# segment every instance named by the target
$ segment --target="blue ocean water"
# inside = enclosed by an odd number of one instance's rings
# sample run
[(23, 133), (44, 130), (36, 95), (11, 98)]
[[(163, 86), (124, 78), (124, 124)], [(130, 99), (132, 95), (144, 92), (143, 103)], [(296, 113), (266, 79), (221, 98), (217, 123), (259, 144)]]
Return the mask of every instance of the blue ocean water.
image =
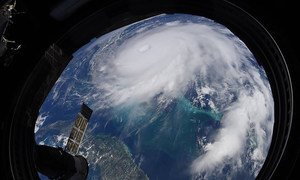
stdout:
[[(134, 161), (145, 173), (151, 179), (191, 179), (190, 167), (193, 161), (203, 153), (203, 143), (213, 142), (213, 136), (221, 126), (223, 113), (209, 106), (209, 103), (215, 98), (213, 94), (205, 94), (201, 103), (194, 100), (199, 97), (196, 91), (196, 86), (203, 86), (200, 78), (197, 85), (191, 83), (183, 96), (174, 98), (166, 104), (159, 101), (160, 94), (158, 94), (148, 103), (133, 102), (106, 108), (97, 108), (95, 101), (100, 101), (93, 97), (94, 93), (101, 96), (102, 92), (97, 89), (92, 79), (91, 71), (96, 70), (91, 61), (97, 53), (102, 47), (107, 45), (109, 48), (103, 50), (102, 54), (97, 58), (107, 60), (121, 44), (137, 34), (162, 25), (167, 23), (176, 21), (182, 23), (191, 22), (196, 23), (211, 24), (212, 28), (218, 29), (220, 26), (212, 21), (194, 16), (178, 14), (168, 15), (158, 16), (123, 28), (120, 33), (104, 35), (104, 40), (99, 42), (92, 47), (89, 46), (97, 41), (97, 39), (91, 40), (91, 42), (79, 49), (74, 55), (74, 57), (62, 74), (60, 78), (47, 97), (39, 112), (48, 116), (43, 125), (44, 129), (36, 134), (36, 141), (55, 146), (59, 144), (55, 142), (55, 137), (68, 131), (66, 124), (72, 125), (77, 113), (80, 111), (80, 106), (83, 101), (89, 105), (94, 111), (89, 123), (89, 129), (91, 129), (88, 140), (101, 140), (96, 138), (103, 135), (111, 137), (116, 137), (126, 146)], [(90, 170), (95, 177), (99, 177), (102, 169), (97, 166), (92, 166), (96, 169)], [(261, 76), (267, 79), (263, 70), (261, 70), (254, 59), (250, 59), (254, 66), (260, 69)], [(229, 165), (223, 169), (225, 174), (232, 171)], [(232, 93), (232, 102), (237, 101), (237, 94)], [(251, 88), (250, 83), (245, 81), (243, 86)], [(241, 71), (247, 71), (247, 66), (242, 66)], [(60, 125), (54, 126), (56, 122), (65, 122)], [(235, 175), (242, 178), (244, 172), (240, 174)], [(61, 146), (62, 144), (61, 140), (57, 140)], [(85, 151), (86, 146), (80, 150)], [(101, 83), (100, 79), (97, 83)], [(66, 132), (65, 136), (69, 136)], [(116, 39), (116, 41), (109, 42)]]

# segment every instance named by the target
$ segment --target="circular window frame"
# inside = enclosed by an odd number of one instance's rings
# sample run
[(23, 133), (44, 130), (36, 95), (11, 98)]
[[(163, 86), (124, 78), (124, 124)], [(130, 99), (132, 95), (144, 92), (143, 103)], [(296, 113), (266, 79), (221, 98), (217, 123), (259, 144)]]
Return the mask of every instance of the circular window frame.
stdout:
[(34, 128), (40, 107), (57, 79), (72, 58), (71, 54), (95, 37), (98, 37), (120, 27), (124, 26), (143, 19), (164, 13), (179, 13), (203, 16), (213, 20), (225, 26), (241, 39), (253, 53), (259, 64), (263, 66), (270, 82), (274, 100), (275, 118), (272, 141), (269, 152), (264, 164), (256, 179), (269, 179), (275, 171), (281, 159), (286, 147), (291, 128), (293, 112), (293, 95), (291, 79), (285, 59), (279, 47), (266, 28), (247, 12), (235, 5), (226, 1), (211, 0), (204, 3), (195, 0), (183, 2), (181, 1), (152, 1), (150, 2), (146, 1), (120, 1), (114, 2), (106, 7), (95, 12), (75, 25), (58, 40), (48, 48), (26, 82), (20, 94), (13, 114), (9, 137), (9, 157), (11, 170), (15, 179), (34, 179), (38, 178), (34, 161)]

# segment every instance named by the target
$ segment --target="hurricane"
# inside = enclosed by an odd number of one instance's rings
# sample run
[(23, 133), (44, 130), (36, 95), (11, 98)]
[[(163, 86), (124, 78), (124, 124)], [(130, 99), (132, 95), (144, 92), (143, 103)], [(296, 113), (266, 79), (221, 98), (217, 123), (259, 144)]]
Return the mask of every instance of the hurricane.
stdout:
[[(243, 176), (254, 179), (259, 172), (267, 155), (271, 141), (274, 121), (274, 102), (270, 85), (265, 71), (245, 44), (226, 27), (212, 20), (203, 17), (179, 14), (170, 15), (162, 14), (121, 28), (94, 39), (75, 53), (74, 57), (53, 88), (49, 102), (66, 106), (72, 103), (78, 104), (82, 101), (87, 102), (95, 111), (93, 128), (81, 151), (91, 162), (95, 167), (99, 160), (94, 161), (97, 156), (95, 152), (88, 152), (94, 141), (91, 134), (103, 134), (114, 137), (126, 145), (126, 151), (141, 170), (150, 178), (166, 179), (164, 178), (176, 179), (176, 173), (181, 172), (179, 178), (187, 177), (191, 179), (208, 179), (221, 178), (238, 179)], [(159, 167), (162, 162), (166, 164), (161, 171), (155, 170), (155, 166)], [(47, 114), (46, 118), (52, 114), (41, 107), (42, 114)]]

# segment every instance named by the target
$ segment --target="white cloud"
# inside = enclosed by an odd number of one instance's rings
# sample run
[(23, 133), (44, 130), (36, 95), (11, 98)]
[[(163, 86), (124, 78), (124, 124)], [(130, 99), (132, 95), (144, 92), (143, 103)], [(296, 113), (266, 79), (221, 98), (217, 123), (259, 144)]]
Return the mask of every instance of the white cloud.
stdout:
[(43, 113), (39, 114), (39, 115), (36, 121), (35, 126), (34, 133), (37, 133), (40, 128), (43, 124), (48, 116), (48, 113)]
[[(239, 65), (241, 62), (237, 60), (238, 53), (231, 39), (228, 38), (209, 26), (190, 23), (184, 25), (175, 23), (173, 26), (163, 26), (138, 35), (130, 39), (123, 44), (109, 61), (98, 61), (97, 55), (93, 61), (98, 66), (97, 70), (93, 74), (93, 80), (100, 90), (105, 92), (114, 105), (121, 104), (131, 100), (137, 101), (148, 101), (157, 94), (162, 93), (166, 96), (171, 97), (177, 97), (182, 95), (186, 90), (188, 84), (191, 80), (195, 79), (195, 75), (199, 74), (204, 77), (211, 78), (212, 75), (221, 80), (225, 77), (229, 77), (233, 79), (238, 75), (231, 65), (235, 64)], [(211, 87), (206, 86), (202, 91), (210, 91)], [(105, 74), (106, 81), (103, 82), (103, 78), (99, 78)]]
[[(221, 171), (225, 166), (229, 162), (237, 168), (241, 168), (242, 155), (245, 151), (245, 146), (248, 138), (247, 134), (251, 128), (250, 124), (254, 124), (257, 140), (257, 147), (254, 151), (251, 158), (252, 162), (262, 161), (266, 156), (268, 146), (270, 142), (270, 137), (266, 137), (265, 132), (263, 127), (266, 122), (269, 112), (272, 111), (273, 105), (269, 106), (265, 106), (266, 100), (261, 91), (256, 91), (252, 96), (241, 93), (237, 101), (227, 108), (222, 119), (222, 125), (213, 143), (207, 144), (205, 148), (206, 152), (205, 154), (196, 159), (192, 165), (192, 172), (195, 174), (206, 174), (205, 178), (218, 169)], [(256, 174), (259, 172), (252, 172)]]

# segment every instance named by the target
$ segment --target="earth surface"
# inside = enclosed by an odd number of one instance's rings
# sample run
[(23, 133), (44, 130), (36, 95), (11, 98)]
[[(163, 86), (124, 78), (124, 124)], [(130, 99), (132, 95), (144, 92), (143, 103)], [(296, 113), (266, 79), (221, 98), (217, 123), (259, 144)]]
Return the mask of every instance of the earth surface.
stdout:
[(263, 67), (259, 65), (251, 52), (240, 39), (224, 26), (204, 17), (182, 14), (163, 14), (134, 23), (93, 39), (74, 53), (72, 59), (57, 81), (41, 107), (35, 130), (36, 143), (59, 147), (64, 147), (82, 102), (84, 102), (94, 111), (88, 125), (79, 153), (88, 159), (90, 169), (88, 179), (254, 179), (263, 165), (270, 146), (274, 121), (274, 104), (269, 82)]

